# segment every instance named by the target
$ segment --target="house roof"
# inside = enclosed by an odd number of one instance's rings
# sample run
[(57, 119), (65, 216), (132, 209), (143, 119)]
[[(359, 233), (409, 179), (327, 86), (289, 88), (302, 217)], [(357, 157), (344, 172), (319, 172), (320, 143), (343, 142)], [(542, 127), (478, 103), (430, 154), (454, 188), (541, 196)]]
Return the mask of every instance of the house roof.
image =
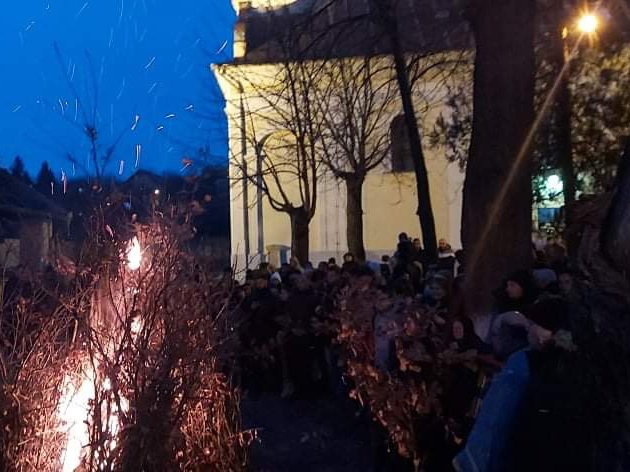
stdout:
[[(246, 8), (241, 10), (236, 26), (237, 31), (245, 32), (246, 52), (244, 56), (235, 59), (234, 63), (274, 63), (289, 59), (315, 59), (337, 57), (371, 56), (390, 53), (390, 45), (377, 13), (372, 6), (372, 0), (296, 0), (291, 4), (274, 9), (260, 9)], [(462, 17), (462, 0), (392, 0), (395, 5), (395, 12), (402, 45), (405, 52), (433, 53), (470, 48), (472, 43), (466, 22)]]
[(0, 168), (0, 213), (3, 217), (12, 219), (21, 218), (51, 218), (59, 220), (65, 220), (66, 216), (66, 211), (35, 189), (15, 177), (5, 170)]

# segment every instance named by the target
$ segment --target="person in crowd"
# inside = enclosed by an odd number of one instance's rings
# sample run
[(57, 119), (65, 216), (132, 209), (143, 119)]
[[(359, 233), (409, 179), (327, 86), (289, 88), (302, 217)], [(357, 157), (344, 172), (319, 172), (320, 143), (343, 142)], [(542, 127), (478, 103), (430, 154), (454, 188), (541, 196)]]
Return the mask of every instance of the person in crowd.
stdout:
[(380, 268), (380, 269), (381, 274), (385, 280), (389, 282), (391, 278), (391, 273), (390, 257), (387, 255), (383, 255), (381, 259)]
[(452, 276), (453, 278), (456, 261), (455, 255), (450, 244), (444, 239), (440, 239), (438, 245), (438, 252), (437, 271), (444, 271), (449, 273), (451, 278)]
[(535, 284), (538, 291), (538, 296), (554, 296), (559, 294), (559, 290), (556, 272), (548, 268), (540, 268), (532, 270), (532, 273)]
[(489, 354), (489, 349), (475, 333), (472, 320), (465, 316), (459, 316), (452, 319), (448, 326), (446, 359), (450, 364), (447, 374), (443, 397), (444, 414), (447, 419), (451, 433), (458, 439), (466, 438), (472, 426), (473, 408), (474, 401), (479, 393), (478, 382), (480, 371), (477, 361), (479, 357)]
[(548, 261), (546, 253), (542, 250), (535, 250), (533, 254), (533, 268), (536, 269), (541, 268), (545, 268), (549, 267), (549, 261)]
[(422, 300), (424, 304), (432, 308), (437, 312), (446, 314), (448, 311), (450, 300), (450, 282), (448, 278), (440, 275), (436, 275), (429, 280), (426, 286), (426, 293)]
[(279, 272), (271, 263), (267, 262), (261, 262), (258, 269), (269, 274), (270, 280), (270, 284), (276, 287), (282, 283), (282, 278)]
[(281, 346), (282, 346), (283, 387), (282, 396), (286, 398), (292, 396), (296, 390), (300, 393), (308, 391), (314, 380), (321, 380), (322, 373), (316, 370), (313, 355), (314, 338), (311, 328), (312, 320), (315, 318), (320, 301), (307, 274), (294, 274), (291, 279), (291, 290), (286, 304), (288, 317), (287, 323), (284, 327)]
[(555, 241), (553, 243), (545, 247), (545, 252), (550, 268), (557, 272), (559, 270), (564, 267), (568, 264), (568, 258), (566, 249), (561, 245)]
[(411, 283), (415, 292), (419, 293), (422, 286), (422, 279), (423, 275), (421, 265), (414, 263), (413, 247), (410, 240), (408, 239), (399, 242), (395, 258), (395, 265), (392, 272), (392, 279), (395, 280), (402, 278), (408, 279)]
[(561, 296), (570, 303), (579, 303), (581, 297), (576, 275), (574, 270), (566, 266), (558, 271), (558, 284), (560, 296)]
[(521, 349), (525, 348), (529, 345), (528, 334), (531, 323), (527, 317), (518, 311), (508, 311), (494, 316), (490, 326), (489, 341), (492, 347), (492, 351), (498, 360), (504, 361), (511, 355)]
[(425, 262), (426, 262), (425, 257), (425, 253), (422, 244), (421, 240), (418, 238), (414, 238), (412, 242), (412, 256), (414, 261), (424, 266)]
[(495, 309), (491, 317), (489, 333), (487, 341), (492, 345), (494, 353), (499, 360), (504, 361), (513, 353), (528, 346), (527, 332), (531, 324), (527, 318), (527, 313), (536, 300), (538, 293), (533, 279), (529, 271), (519, 270), (508, 276), (502, 287), (494, 292), (495, 298)]
[(396, 251), (394, 257), (397, 265), (401, 259), (411, 262), (412, 261), (413, 247), (412, 242), (406, 233), (399, 233), (398, 240)]
[(496, 313), (502, 313), (510, 311), (517, 311), (524, 314), (526, 313), (530, 305), (534, 303), (537, 297), (537, 291), (535, 283), (529, 271), (520, 270), (511, 274), (505, 281), (502, 287), (495, 292), (496, 305), (495, 310)]
[(304, 272), (304, 269), (299, 260), (295, 257), (291, 257), (290, 261), (290, 265), (293, 269), (293, 270), (297, 272), (302, 273)]
[(457, 472), (480, 471), (494, 472), (511, 471), (538, 471), (542, 472), (563, 471), (590, 471), (589, 444), (591, 440), (588, 428), (584, 427), (588, 393), (576, 388), (579, 371), (574, 353), (575, 349), (569, 329), (567, 304), (558, 298), (540, 301), (530, 313), (532, 325), (529, 330), (530, 345), (529, 349), (520, 350), (510, 356), (501, 372), (496, 376), (485, 398), (465, 447), (456, 457), (453, 464)]
[(422, 257), (424, 251), (423, 249), (421, 240), (418, 238), (414, 238), (412, 241), (412, 245), (414, 253), (414, 257), (415, 256), (421, 261)]
[(349, 253), (344, 254), (343, 259), (342, 271), (347, 274), (350, 274), (357, 270), (358, 264), (353, 253), (347, 252)]
[(455, 251), (455, 255), (456, 263), (455, 268), (456, 266), (456, 275), (459, 276), (464, 274), (465, 272), (465, 256), (464, 252), (462, 249)]
[(252, 292), (244, 298), (241, 304), (242, 321), (239, 326), (239, 339), (245, 355), (241, 358), (243, 388), (252, 392), (271, 387), (268, 381), (273, 378), (273, 358), (276, 345), (275, 339), (279, 330), (278, 317), (283, 311), (282, 305), (272, 292), (269, 286), (269, 275), (264, 271), (257, 270), (252, 272), (251, 276)]

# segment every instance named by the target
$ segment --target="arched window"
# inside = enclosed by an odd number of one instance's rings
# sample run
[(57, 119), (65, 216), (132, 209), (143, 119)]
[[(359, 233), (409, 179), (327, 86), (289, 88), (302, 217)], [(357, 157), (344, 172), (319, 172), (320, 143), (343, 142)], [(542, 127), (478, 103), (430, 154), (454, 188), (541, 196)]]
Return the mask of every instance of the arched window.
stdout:
[(392, 171), (397, 173), (406, 172), (410, 172), (414, 169), (406, 124), (404, 115), (400, 114), (393, 118), (390, 127), (390, 141), (392, 164)]

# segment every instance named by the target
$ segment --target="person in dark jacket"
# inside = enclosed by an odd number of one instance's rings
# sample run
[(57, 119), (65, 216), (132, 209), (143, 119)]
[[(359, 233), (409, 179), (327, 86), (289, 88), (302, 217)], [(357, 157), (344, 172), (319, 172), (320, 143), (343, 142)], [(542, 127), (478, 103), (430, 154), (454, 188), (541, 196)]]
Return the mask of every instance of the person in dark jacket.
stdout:
[(580, 384), (580, 367), (571, 335), (567, 329), (569, 325), (568, 309), (566, 303), (560, 299), (547, 299), (537, 303), (530, 313), (532, 325), (529, 330), (530, 348), (516, 352), (508, 359), (501, 372), (497, 375), (484, 399), (481, 410), (465, 447), (454, 460), (455, 469), (459, 472), (477, 471), (492, 472), (521, 472), (529, 471), (544, 472), (567, 471), (587, 472), (591, 470), (589, 453), (592, 440), (586, 414), (590, 409), (588, 402), (593, 393)]
[(537, 296), (537, 291), (535, 282), (530, 272), (525, 270), (520, 270), (511, 274), (506, 279), (502, 287), (495, 291), (496, 306), (495, 313), (502, 313), (512, 311), (516, 311), (526, 315), (529, 308), (536, 300)]

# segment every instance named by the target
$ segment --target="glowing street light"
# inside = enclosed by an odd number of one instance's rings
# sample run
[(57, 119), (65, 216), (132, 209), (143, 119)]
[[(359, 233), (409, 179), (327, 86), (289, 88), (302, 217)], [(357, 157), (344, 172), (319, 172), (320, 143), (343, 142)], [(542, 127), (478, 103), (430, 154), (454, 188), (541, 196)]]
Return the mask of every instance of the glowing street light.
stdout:
[(584, 13), (578, 20), (577, 25), (578, 29), (581, 33), (588, 34), (592, 34), (596, 33), (596, 32), (599, 27), (599, 21), (598, 17), (594, 14), (590, 13)]

